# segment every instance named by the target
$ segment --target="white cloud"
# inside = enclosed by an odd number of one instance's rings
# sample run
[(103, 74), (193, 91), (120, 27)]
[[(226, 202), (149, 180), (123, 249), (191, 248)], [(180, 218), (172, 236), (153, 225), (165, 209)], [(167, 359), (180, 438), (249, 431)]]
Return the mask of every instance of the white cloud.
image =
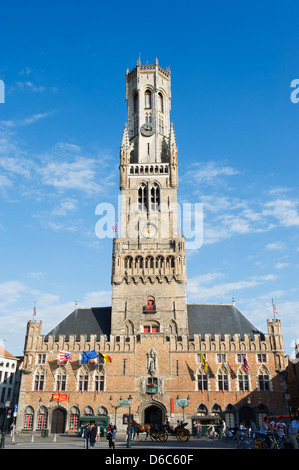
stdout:
[(228, 176), (233, 176), (239, 174), (239, 171), (230, 166), (226, 165), (225, 163), (221, 163), (213, 161), (205, 162), (196, 163), (192, 164), (190, 170), (183, 177), (189, 180), (191, 178), (193, 182), (196, 182), (196, 184), (207, 184), (213, 186), (218, 185), (223, 181), (223, 177)]
[(22, 294), (26, 291), (26, 287), (22, 282), (16, 281), (8, 281), (1, 284), (0, 285), (0, 308), (4, 309), (17, 302)]
[(277, 200), (265, 203), (265, 207), (263, 211), (263, 215), (267, 216), (271, 216), (276, 218), (282, 226), (286, 227), (299, 226), (299, 215), (297, 209), (298, 201), (289, 200), (285, 199), (277, 199)]
[(282, 269), (288, 267), (289, 267), (289, 263), (285, 262), (277, 262), (275, 265), (275, 269)]
[(266, 247), (266, 249), (271, 250), (284, 250), (285, 248), (285, 243), (281, 241), (277, 241), (277, 242), (267, 244)]
[(189, 298), (199, 302), (215, 301), (220, 299), (226, 301), (228, 297), (232, 298), (233, 295), (238, 291), (254, 287), (275, 279), (276, 275), (253, 276), (245, 280), (241, 280), (213, 285), (209, 287), (205, 286), (206, 282), (208, 284), (223, 275), (220, 273), (210, 273), (203, 276), (199, 276), (189, 279), (187, 285), (187, 290)]

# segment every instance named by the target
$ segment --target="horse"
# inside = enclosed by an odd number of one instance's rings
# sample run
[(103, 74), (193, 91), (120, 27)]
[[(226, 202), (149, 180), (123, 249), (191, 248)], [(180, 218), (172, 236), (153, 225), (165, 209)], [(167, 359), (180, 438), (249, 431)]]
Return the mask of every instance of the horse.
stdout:
[(132, 420), (131, 421), (131, 428), (133, 425), (134, 430), (133, 441), (135, 437), (135, 434), (139, 440), (139, 434), (145, 432), (146, 434), (145, 440), (147, 440), (147, 437), (151, 434), (153, 427), (153, 425), (151, 424), (138, 424), (136, 421)]

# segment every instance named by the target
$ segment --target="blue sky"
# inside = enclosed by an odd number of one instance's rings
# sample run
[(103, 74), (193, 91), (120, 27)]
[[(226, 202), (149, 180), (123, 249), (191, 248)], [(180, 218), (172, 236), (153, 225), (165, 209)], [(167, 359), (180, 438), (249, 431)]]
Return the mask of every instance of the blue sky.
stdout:
[(44, 335), (72, 311), (78, 298), (79, 306), (111, 305), (111, 239), (98, 239), (95, 234), (96, 206), (103, 201), (116, 205), (119, 192), (118, 163), (122, 132), (126, 121), (125, 70), (134, 68), (140, 55), (142, 63), (153, 63), (157, 56), (161, 67), (170, 67), (172, 75), (172, 118), (179, 148), (179, 202), (203, 202), (204, 220), (202, 248), (188, 252), (188, 302), (230, 303), (235, 295), (237, 308), (265, 333), (267, 319), (272, 317), (272, 297), (277, 307), (282, 323), (286, 353), (292, 353), (292, 342), (299, 337), (299, 232), (298, 155), (299, 105), (291, 101), (291, 81), (299, 78), (298, 43), (298, 3), (294, 1), (210, 2), (132, 2), (54, 1), (7, 2), (1, 6), (0, 55), (0, 78), (5, 84), (5, 103), (0, 103), (0, 340), (9, 352), (16, 355), (22, 355), (27, 321), (32, 318), (34, 302)]

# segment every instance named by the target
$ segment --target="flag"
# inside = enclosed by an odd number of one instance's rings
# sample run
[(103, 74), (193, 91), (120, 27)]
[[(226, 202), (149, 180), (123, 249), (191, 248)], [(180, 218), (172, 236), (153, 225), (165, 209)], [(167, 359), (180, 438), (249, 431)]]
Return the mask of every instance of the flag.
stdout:
[(33, 313), (33, 317), (36, 317), (36, 305), (35, 303)]
[(250, 366), (247, 360), (245, 355), (243, 355), (243, 368), (246, 373), (249, 371), (250, 367)]
[(59, 363), (63, 363), (67, 362), (67, 361), (72, 359), (72, 355), (69, 353), (65, 351), (60, 351), (59, 359)]
[(112, 358), (108, 355), (106, 354), (100, 353), (98, 354), (99, 364), (107, 363), (108, 362), (112, 362)]
[(277, 314), (278, 314), (278, 312), (275, 304), (273, 302), (273, 311), (274, 315)]
[(90, 359), (97, 358), (97, 354), (95, 350), (90, 350), (92, 351), (83, 351), (82, 354), (82, 363), (88, 362)]
[(207, 373), (208, 367), (208, 363), (206, 359), (205, 354), (202, 354), (202, 362), (204, 369), (205, 373)]
[(115, 233), (119, 232), (118, 231), (118, 221), (116, 224), (112, 226), (112, 231)]

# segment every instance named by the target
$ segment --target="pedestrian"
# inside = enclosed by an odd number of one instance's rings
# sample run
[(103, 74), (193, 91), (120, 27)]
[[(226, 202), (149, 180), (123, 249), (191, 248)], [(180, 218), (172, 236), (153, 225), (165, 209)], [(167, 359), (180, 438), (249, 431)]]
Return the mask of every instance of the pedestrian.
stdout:
[(296, 416), (291, 422), (289, 426), (289, 439), (295, 450), (299, 448), (298, 444), (299, 434), (299, 416)]
[(115, 449), (116, 434), (117, 432), (116, 426), (114, 426), (112, 430), (112, 437), (111, 435), (112, 443), (112, 448)]
[(256, 435), (257, 432), (258, 434), (258, 429), (253, 419), (251, 419), (250, 422), (249, 429), (250, 437), (252, 437), (254, 439)]
[(197, 422), (199, 423), (196, 423), (195, 427), (196, 429), (196, 437), (199, 439), (201, 436), (201, 423)]
[(281, 440), (285, 440), (287, 436), (287, 427), (282, 417), (279, 417), (277, 424), (279, 439)]
[(220, 438), (224, 437), (222, 436), (226, 434), (226, 422), (223, 420), (221, 420), (220, 429)]
[(99, 442), (100, 440), (100, 431), (101, 433), (100, 427), (101, 426), (97, 425), (97, 431), (96, 438), (96, 442)]
[(84, 449), (89, 449), (90, 430), (90, 424), (88, 423), (83, 430), (82, 436), (84, 439)]
[(269, 429), (268, 418), (266, 415), (263, 419), (262, 424), (261, 422), (260, 433), (261, 437), (264, 438), (268, 449), (271, 447), (271, 441), (268, 434), (269, 433)]
[(93, 423), (90, 428), (90, 448), (93, 449), (95, 444), (97, 433), (97, 429), (94, 423)]
[(278, 418), (274, 417), (270, 424), (271, 430), (276, 440), (279, 440), (279, 435), (278, 430), (279, 432), (278, 423)]
[(107, 439), (109, 443), (109, 448), (111, 449), (115, 449), (115, 443), (116, 435), (117, 429), (116, 431), (116, 426), (110, 426), (110, 429), (107, 435)]

